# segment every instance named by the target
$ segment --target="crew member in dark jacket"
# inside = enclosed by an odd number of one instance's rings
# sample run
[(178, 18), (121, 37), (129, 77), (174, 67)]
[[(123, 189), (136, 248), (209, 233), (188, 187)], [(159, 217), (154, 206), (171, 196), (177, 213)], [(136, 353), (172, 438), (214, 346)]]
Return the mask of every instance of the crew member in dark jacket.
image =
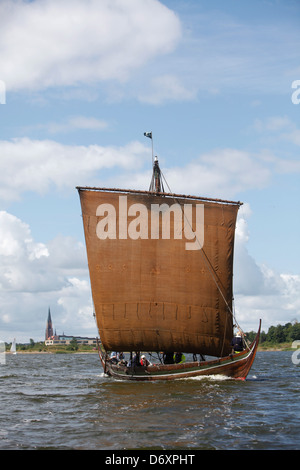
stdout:
[(231, 344), (235, 352), (240, 352), (244, 350), (244, 347), (243, 340), (241, 332), (238, 332), (233, 338)]

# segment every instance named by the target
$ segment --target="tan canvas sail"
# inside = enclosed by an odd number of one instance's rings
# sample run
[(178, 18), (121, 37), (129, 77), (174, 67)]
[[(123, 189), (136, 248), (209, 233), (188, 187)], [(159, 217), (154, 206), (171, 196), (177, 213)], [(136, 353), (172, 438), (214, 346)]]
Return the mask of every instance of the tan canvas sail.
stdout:
[(79, 188), (92, 292), (97, 322), (101, 340), (106, 350), (129, 351), (178, 351), (223, 356), (229, 354), (233, 330), (232, 313), (232, 279), (234, 232), (239, 204), (180, 196), (156, 195), (150, 192), (111, 190), (95, 188)]

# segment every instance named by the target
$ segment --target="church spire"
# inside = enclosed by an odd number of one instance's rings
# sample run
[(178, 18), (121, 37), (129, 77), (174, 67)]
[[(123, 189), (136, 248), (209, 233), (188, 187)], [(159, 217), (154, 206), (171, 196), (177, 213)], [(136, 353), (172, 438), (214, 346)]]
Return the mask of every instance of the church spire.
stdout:
[(45, 334), (45, 338), (46, 340), (52, 337), (53, 337), (53, 329), (51, 315), (50, 311), (50, 307), (49, 306), (48, 312), (48, 316), (46, 328)]

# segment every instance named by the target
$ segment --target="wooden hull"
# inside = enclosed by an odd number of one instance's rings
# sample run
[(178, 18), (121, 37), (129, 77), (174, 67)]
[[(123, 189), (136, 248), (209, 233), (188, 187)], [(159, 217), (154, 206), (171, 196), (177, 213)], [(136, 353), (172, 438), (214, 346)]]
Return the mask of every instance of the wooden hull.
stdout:
[(99, 355), (105, 373), (110, 376), (124, 380), (146, 381), (169, 380), (201, 376), (221, 375), (236, 379), (245, 380), (249, 372), (254, 361), (259, 341), (261, 325), (260, 321), (258, 332), (255, 339), (249, 348), (239, 353), (234, 353), (222, 358), (208, 361), (196, 362), (190, 362), (179, 364), (164, 365), (162, 364), (152, 365), (147, 367), (141, 366), (128, 367), (123, 365), (116, 365), (111, 363), (107, 358), (106, 353), (99, 348)]

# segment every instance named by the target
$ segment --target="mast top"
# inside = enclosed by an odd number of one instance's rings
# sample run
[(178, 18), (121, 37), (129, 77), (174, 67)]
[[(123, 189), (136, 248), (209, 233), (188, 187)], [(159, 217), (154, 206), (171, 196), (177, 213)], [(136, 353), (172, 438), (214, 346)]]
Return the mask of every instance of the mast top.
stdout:
[(152, 147), (152, 158), (153, 172), (151, 181), (149, 189), (150, 192), (160, 193), (164, 193), (164, 189), (162, 179), (162, 174), (159, 165), (157, 156), (153, 157), (153, 138), (152, 131), (150, 132), (144, 132), (144, 136), (149, 138), (151, 139)]
[(161, 193), (165, 193), (162, 178), (162, 174), (160, 169), (158, 160), (157, 156), (155, 156), (153, 166), (153, 170), (152, 177), (149, 189), (150, 192)]

